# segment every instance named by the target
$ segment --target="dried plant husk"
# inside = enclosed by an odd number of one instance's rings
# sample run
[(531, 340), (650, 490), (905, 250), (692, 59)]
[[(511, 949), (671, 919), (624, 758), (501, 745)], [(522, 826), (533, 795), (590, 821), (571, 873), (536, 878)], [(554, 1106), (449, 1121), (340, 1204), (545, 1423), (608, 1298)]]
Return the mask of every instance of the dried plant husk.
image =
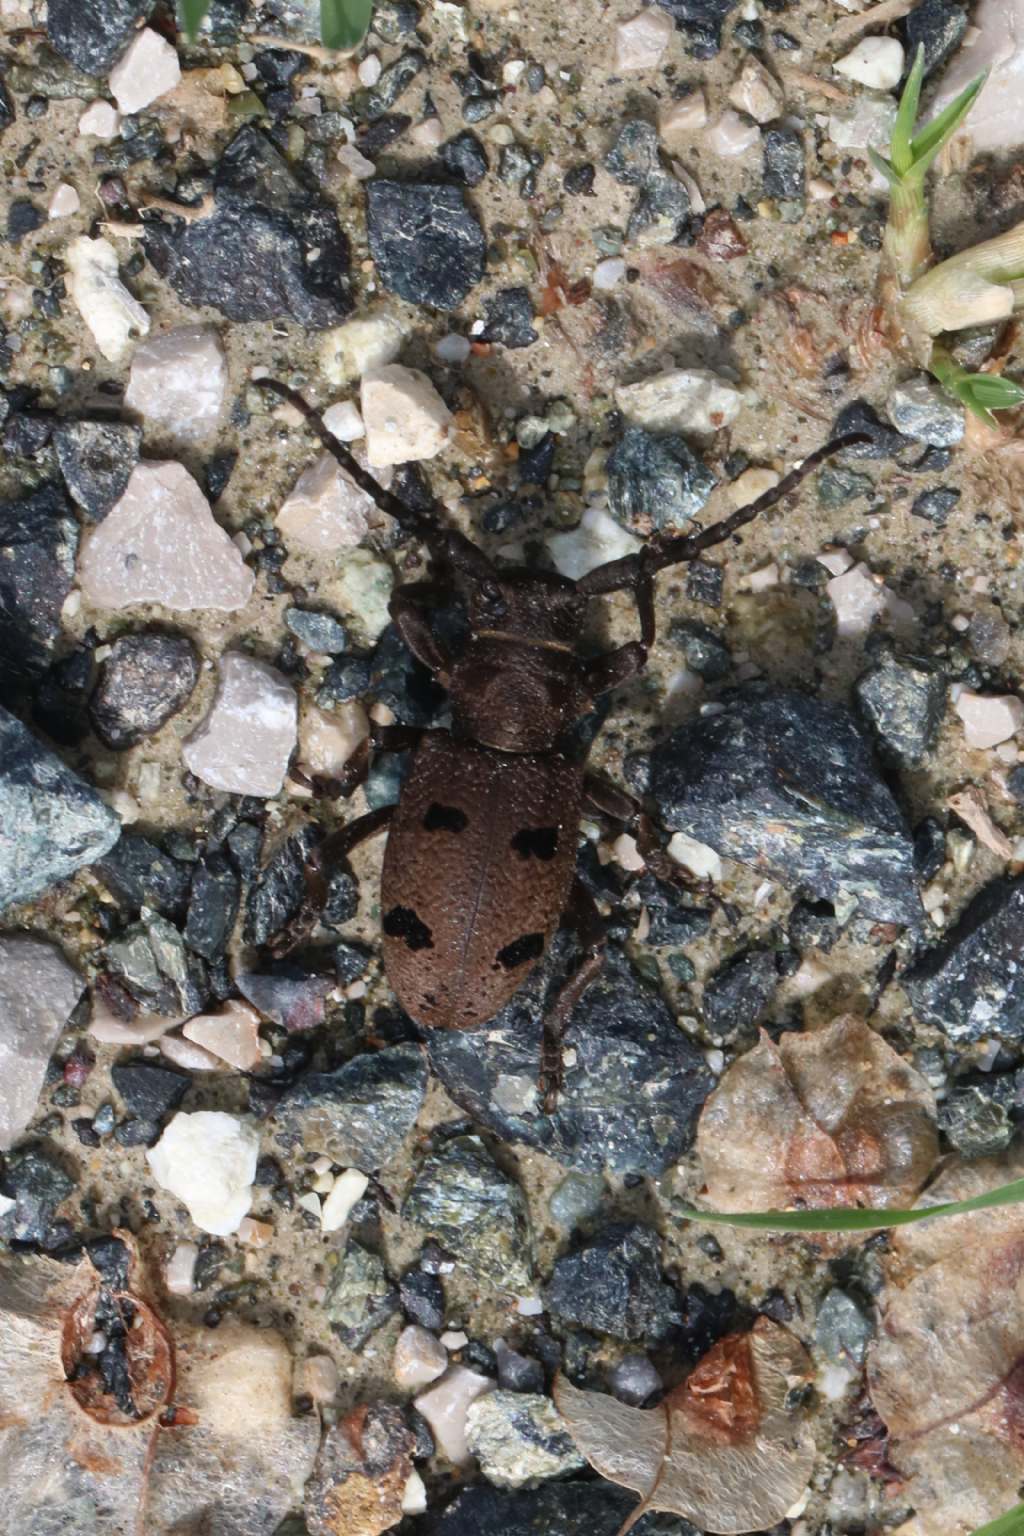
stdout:
[(580, 1451), (601, 1475), (638, 1493), (642, 1500), (623, 1528), (623, 1534), (649, 1509), (681, 1514), (704, 1531), (722, 1536), (765, 1530), (780, 1521), (799, 1499), (811, 1474), (815, 1452), (800, 1389), (812, 1375), (809, 1357), (793, 1333), (762, 1317), (749, 1332), (730, 1335), (711, 1348), (687, 1379), (654, 1408), (640, 1410), (601, 1393), (582, 1391), (560, 1376), (555, 1385), (555, 1401)]

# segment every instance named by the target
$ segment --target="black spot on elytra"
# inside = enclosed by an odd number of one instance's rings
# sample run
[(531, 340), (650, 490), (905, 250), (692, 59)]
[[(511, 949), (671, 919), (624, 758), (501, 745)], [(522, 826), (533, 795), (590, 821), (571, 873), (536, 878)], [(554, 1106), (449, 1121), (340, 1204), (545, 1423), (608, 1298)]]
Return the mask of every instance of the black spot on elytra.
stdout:
[(462, 810), (452, 806), (444, 805), (435, 802), (430, 805), (423, 819), (423, 826), (428, 831), (443, 830), (457, 833), (463, 831), (468, 824), (468, 817)]
[(525, 860), (532, 857), (544, 861), (550, 861), (558, 851), (559, 833), (556, 827), (523, 828), (515, 834), (510, 842), (512, 850)]
[(433, 948), (433, 941), (431, 931), (412, 909), (401, 906), (395, 906), (383, 917), (382, 928), (385, 935), (403, 940), (411, 951)]
[(523, 964), (540, 958), (544, 950), (544, 936), (540, 931), (520, 936), (497, 953), (495, 968), (501, 967), (508, 971), (514, 970)]

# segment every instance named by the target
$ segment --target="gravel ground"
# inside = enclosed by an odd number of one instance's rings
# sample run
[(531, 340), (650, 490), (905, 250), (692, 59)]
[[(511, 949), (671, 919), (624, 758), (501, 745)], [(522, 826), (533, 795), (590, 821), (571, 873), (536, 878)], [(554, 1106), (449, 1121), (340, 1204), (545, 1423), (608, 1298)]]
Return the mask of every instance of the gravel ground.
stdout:
[[(886, 338), (875, 303), (886, 198), (864, 146), (884, 143), (898, 81), (834, 73), (862, 24), (828, 0), (667, 0), (660, 6), (387, 0), (351, 59), (319, 49), (314, 3), (217, 0), (194, 44), (146, 0), (0, 1), (0, 226), (0, 912), (0, 1304), (12, 1320), (0, 1408), (17, 1536), (62, 1532), (369, 1536), (378, 1531), (614, 1534), (631, 1501), (589, 1470), (550, 1400), (555, 1375), (651, 1408), (718, 1342), (766, 1317), (808, 1349), (803, 1418), (816, 1452), (806, 1497), (776, 1509), (771, 1534), (970, 1531), (1017, 1496), (980, 1462), (958, 1480), (907, 1449), (921, 1425), (884, 1406), (912, 1362), (871, 1343), (925, 1261), (960, 1295), (963, 1258), (926, 1259), (879, 1234), (854, 1243), (704, 1228), (679, 1213), (704, 1190), (718, 1207), (912, 1203), (938, 1169), (956, 1190), (992, 1185), (1022, 1108), (1024, 819), (1017, 441), (983, 436)], [(341, 795), (369, 723), (447, 726), (446, 700), (387, 625), (390, 589), (428, 576), (426, 550), (327, 466), (297, 413), (252, 382), (265, 375), (297, 388), (392, 488), (413, 501), (426, 488), (490, 556), (578, 575), (654, 534), (728, 515), (845, 427), (870, 436), (701, 563), (661, 574), (649, 666), (587, 719), (593, 769), (644, 798), (681, 880), (645, 863), (621, 826), (584, 820), (577, 868), (610, 922), (609, 965), (570, 1017), (557, 1111), (545, 1115), (536, 1092), (543, 1007), (577, 957), (568, 934), (514, 1002), (471, 1033), (425, 1032), (399, 1007), (381, 966), (380, 838), (359, 847), (333, 881), (322, 921), (283, 965), (268, 946), (302, 905), (305, 858), (327, 830), (394, 800), (406, 757), (375, 756), (366, 782)], [(931, 199), (943, 254), (1014, 224), (1022, 192), (1012, 144), (955, 145)], [(138, 1250), (136, 1280), (185, 1360), (167, 1429), (141, 1414), (139, 1369), (109, 1309), (128, 1284), (100, 1240), (117, 1231)], [(861, 30), (927, 46), (932, 89), (964, 29), (959, 6), (925, 0)], [(97, 1419), (48, 1412), (66, 1377), (91, 1383), (167, 1450), (115, 1455)], [(470, 1416), (471, 1452), (410, 1406), (448, 1361), (444, 1383), (498, 1393)], [(589, 654), (636, 638), (636, 608), (620, 593), (593, 604), (581, 642)], [(713, 1499), (645, 1517), (640, 1533), (756, 1528), (715, 1523)], [(1012, 327), (961, 333), (967, 367), (1017, 344)], [(88, 1292), (90, 1352), (67, 1344), (67, 1309)], [(773, 1096), (743, 1076), (783, 1042), (768, 1071), (797, 1085)], [(434, 631), (459, 643), (460, 615), (437, 610)], [(995, 1376), (1013, 1375), (1012, 1327)]]

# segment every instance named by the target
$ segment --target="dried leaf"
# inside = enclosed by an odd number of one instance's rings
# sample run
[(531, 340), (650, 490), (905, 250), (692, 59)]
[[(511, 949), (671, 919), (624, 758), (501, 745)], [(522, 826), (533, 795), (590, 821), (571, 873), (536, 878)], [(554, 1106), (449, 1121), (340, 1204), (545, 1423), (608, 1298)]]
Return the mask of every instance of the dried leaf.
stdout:
[(561, 1376), (555, 1383), (555, 1401), (580, 1451), (603, 1477), (638, 1492), (642, 1501), (623, 1528), (623, 1534), (645, 1511), (660, 1510), (684, 1516), (704, 1531), (722, 1536), (762, 1530), (781, 1521), (803, 1492), (814, 1464), (814, 1441), (801, 1411), (798, 1388), (811, 1376), (810, 1360), (799, 1341), (785, 1328), (761, 1317), (750, 1332), (728, 1336), (713, 1347), (681, 1385), (653, 1410), (634, 1408), (606, 1395), (578, 1389)]
[[(906, 1479), (900, 1495), (917, 1511), (904, 1536), (967, 1536), (978, 1524), (995, 1519), (1016, 1501), (1024, 1472), (1024, 1211), (1010, 1207), (957, 1217), (901, 1232), (895, 1240), (888, 1285), (881, 1299), (879, 1334), (868, 1358), (868, 1381), (872, 1400), (890, 1433), (889, 1458)], [(954, 1166), (937, 1180), (927, 1198), (933, 1203), (971, 1197), (1024, 1173), (1024, 1150), (1010, 1156)]]
[(723, 1212), (894, 1206), (909, 1203), (923, 1186), (938, 1157), (934, 1096), (925, 1079), (905, 1063), (864, 1021), (849, 1016), (811, 1034), (784, 1033), (777, 1047), (767, 1036), (729, 1069), (702, 1112), (697, 1140), (709, 1204)]
[(403, 1519), (402, 1502), (404, 1488), (413, 1469), (411, 1455), (415, 1442), (400, 1408), (391, 1404), (362, 1405), (327, 1432), (305, 1493), (304, 1513), (310, 1536), (380, 1536)]

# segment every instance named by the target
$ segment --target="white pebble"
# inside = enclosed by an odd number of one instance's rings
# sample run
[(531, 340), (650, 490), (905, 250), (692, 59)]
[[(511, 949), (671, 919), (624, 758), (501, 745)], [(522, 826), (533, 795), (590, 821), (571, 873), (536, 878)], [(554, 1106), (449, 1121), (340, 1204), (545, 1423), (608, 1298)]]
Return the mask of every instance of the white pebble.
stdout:
[(194, 1286), (194, 1272), (199, 1253), (198, 1246), (194, 1243), (187, 1241), (177, 1244), (167, 1263), (165, 1271), (165, 1286), (172, 1295), (186, 1296), (192, 1293)]
[(641, 543), (606, 512), (596, 506), (585, 509), (578, 527), (567, 532), (548, 535), (544, 542), (555, 566), (561, 575), (577, 580), (602, 563), (635, 552)]
[(357, 180), (367, 180), (375, 174), (375, 163), (365, 156), (353, 145), (341, 145), (336, 154), (336, 159), (343, 169), (347, 171)]
[(885, 594), (882, 583), (875, 578), (867, 565), (863, 561), (826, 583), (826, 591), (835, 609), (837, 634), (842, 637), (851, 638), (863, 635), (869, 630), (873, 621), (885, 608)]
[(620, 72), (639, 72), (656, 68), (660, 63), (674, 31), (674, 24), (667, 12), (651, 7), (622, 23), (616, 28), (615, 67)]
[(461, 1366), (456, 1365), (428, 1392), (415, 1399), (415, 1406), (429, 1424), (439, 1451), (453, 1466), (466, 1466), (471, 1459), (466, 1440), (466, 1416), (470, 1404), (483, 1394), (494, 1390), (496, 1385), (493, 1380)]
[(384, 312), (374, 315), (353, 319), (325, 333), (320, 346), (320, 367), (329, 382), (339, 386), (359, 378), (368, 370), (386, 365), (396, 359), (403, 343), (406, 328), (393, 316)]
[(420, 1475), (414, 1468), (405, 1483), (402, 1496), (401, 1507), (403, 1513), (412, 1515), (424, 1513), (427, 1508), (427, 1494), (426, 1487)]
[(106, 101), (98, 100), (89, 105), (78, 121), (78, 131), (80, 136), (97, 138), (106, 141), (112, 140), (117, 135), (120, 125), (120, 114), (112, 104)]
[(109, 77), (110, 87), (121, 113), (127, 115), (139, 112), (176, 87), (182, 77), (177, 51), (158, 33), (147, 27), (137, 33), (126, 52), (112, 70)]
[(695, 839), (685, 832), (676, 832), (672, 837), (667, 846), (668, 855), (696, 878), (720, 881), (722, 877), (722, 865), (718, 853), (711, 847)]
[(760, 129), (755, 123), (746, 123), (737, 111), (729, 110), (724, 113), (710, 129), (703, 140), (710, 152), (724, 158), (737, 158), (747, 153), (757, 145), (760, 139)]
[(353, 401), (339, 401), (323, 412), (323, 420), (329, 431), (341, 441), (346, 443), (355, 441), (365, 436), (365, 427), (358, 409)]
[(134, 352), (124, 404), (142, 416), (146, 426), (190, 443), (199, 441), (213, 431), (219, 419), (228, 382), (227, 359), (217, 330), (212, 326), (194, 325), (175, 328), (141, 343)]
[(222, 1064), (226, 1064), (240, 1071), (250, 1071), (262, 1061), (258, 1034), (260, 1017), (250, 1005), (237, 999), (226, 1002), (221, 1013), (195, 1016), (184, 1025), (183, 1032), (184, 1037), (217, 1057)]
[(128, 351), (133, 334), (146, 335), (150, 328), (148, 313), (121, 282), (117, 254), (113, 246), (106, 240), (79, 236), (68, 245), (65, 256), (68, 272), (68, 291), (93, 337), (99, 352), (110, 362), (120, 362)]
[(966, 745), (976, 749), (986, 749), (1000, 745), (1018, 732), (1024, 722), (1024, 703), (1015, 695), (982, 695), (966, 689), (960, 692), (953, 706), (963, 723)]
[(240, 651), (226, 651), (221, 657), (218, 690), (211, 711), (181, 747), (184, 765), (207, 785), (228, 792), (267, 798), (279, 794), (297, 737), (297, 702), (294, 687), (276, 669)]
[(659, 115), (659, 134), (669, 149), (678, 148), (678, 140), (689, 141), (695, 133), (705, 127), (708, 117), (707, 101), (704, 91), (698, 88), (663, 109)]
[(594, 270), (593, 281), (593, 288), (599, 291), (611, 291), (625, 278), (626, 264), (622, 258), (608, 258), (598, 263)]
[(469, 357), (471, 353), (471, 344), (467, 337), (455, 333), (449, 333), (436, 340), (433, 349), (435, 355), (441, 361), (448, 364), (459, 365), (464, 363)]
[(780, 115), (784, 102), (782, 91), (776, 81), (755, 58), (748, 56), (743, 65), (739, 76), (730, 88), (728, 99), (733, 107), (753, 118), (759, 124), (767, 123)]
[(868, 37), (861, 40), (850, 53), (838, 60), (834, 65), (835, 72), (869, 88), (886, 91), (894, 89), (902, 77), (904, 65), (904, 50), (898, 39), (886, 37)]
[(195, 1225), (213, 1235), (223, 1236), (233, 1234), (250, 1208), (260, 1140), (255, 1131), (236, 1117), (220, 1111), (199, 1111), (191, 1114), (179, 1111), (169, 1122), (160, 1139), (145, 1155), (157, 1183), (185, 1204)]
[(68, 183), (64, 182), (58, 185), (51, 196), (48, 207), (48, 219), (53, 219), (71, 216), (80, 209), (80, 198), (76, 189)]
[(361, 410), (366, 429), (367, 455), (371, 466), (381, 467), (434, 458), (447, 443), (451, 413), (426, 374), (399, 364), (390, 364), (364, 374), (361, 389)]
[(335, 1180), (325, 1199), (320, 1214), (322, 1231), (329, 1232), (340, 1230), (348, 1219), (351, 1212), (365, 1193), (369, 1182), (367, 1176), (356, 1169), (348, 1169)]
[(336, 1397), (340, 1383), (340, 1373), (333, 1359), (327, 1355), (308, 1356), (302, 1363), (301, 1372), (301, 1389), (316, 1403), (322, 1404), (331, 1402)]
[(396, 1383), (402, 1388), (413, 1389), (426, 1385), (440, 1377), (448, 1365), (448, 1355), (444, 1345), (427, 1330), (419, 1325), (409, 1325), (402, 1330), (396, 1343), (393, 1361), (393, 1372)]
[(326, 450), (310, 467), (303, 471), (277, 514), (275, 524), (288, 543), (316, 553), (332, 553), (355, 548), (367, 534), (374, 503), (354, 482)]
[(707, 435), (731, 424), (739, 414), (743, 403), (742, 392), (731, 383), (708, 369), (694, 368), (670, 370), (634, 384), (620, 387), (615, 391), (616, 402), (630, 423), (654, 430), (672, 430)]
[(780, 578), (780, 569), (777, 562), (771, 562), (747, 574), (743, 583), (747, 589), (753, 593), (762, 592), (778, 585)]
[(381, 61), (377, 54), (369, 54), (361, 60), (357, 71), (360, 82), (364, 87), (371, 87), (377, 84), (382, 71)]

